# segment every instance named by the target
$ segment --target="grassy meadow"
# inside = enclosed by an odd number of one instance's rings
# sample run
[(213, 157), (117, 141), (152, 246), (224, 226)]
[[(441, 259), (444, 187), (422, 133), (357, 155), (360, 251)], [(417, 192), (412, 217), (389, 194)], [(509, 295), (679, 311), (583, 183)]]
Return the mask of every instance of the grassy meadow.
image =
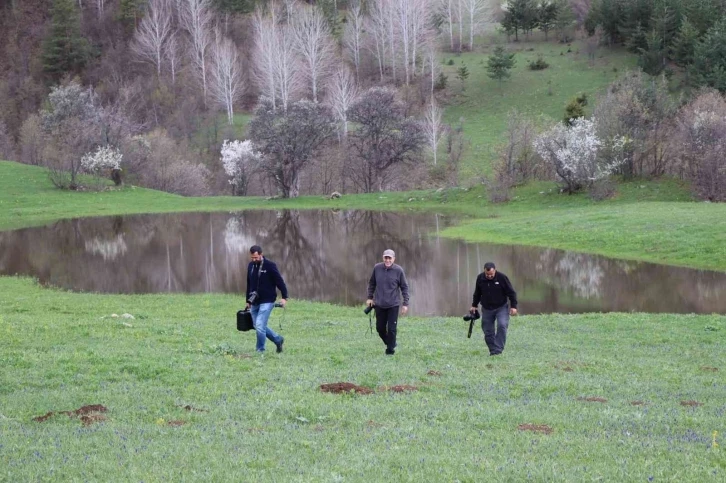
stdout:
[[(553, 124), (563, 119), (566, 102), (582, 91), (588, 95), (590, 102), (588, 109), (594, 104), (596, 96), (605, 91), (606, 87), (628, 70), (636, 68), (636, 57), (624, 50), (599, 48), (593, 63), (589, 61), (582, 41), (575, 41), (568, 45), (550, 41), (533, 40), (507, 44), (507, 50), (515, 53), (516, 64), (511, 72), (511, 78), (500, 83), (487, 77), (487, 60), (495, 45), (491, 43), (474, 52), (467, 52), (460, 55), (441, 54), (442, 60), (441, 70), (448, 76), (448, 91), (450, 95), (444, 111), (444, 120), (454, 126), (463, 118), (464, 132), (470, 143), (470, 148), (462, 162), (460, 173), (462, 181), (477, 179), (482, 175), (489, 174), (492, 160), (496, 158), (498, 146), (502, 144), (508, 113), (514, 109), (533, 118), (543, 119)], [(528, 69), (528, 62), (537, 60), (539, 54), (550, 65), (547, 69), (536, 71)], [(468, 79), (462, 83), (457, 77), (457, 70), (465, 65), (470, 73)]]
[[(254, 335), (235, 331), (234, 315), (242, 300), (232, 295), (155, 295), (129, 296), (71, 293), (38, 287), (32, 280), (3, 277), (0, 286), (0, 481), (341, 481), (723, 481), (726, 476), (723, 436), (726, 432), (726, 384), (723, 379), (726, 317), (629, 314), (523, 316), (512, 319), (508, 345), (502, 357), (489, 357), (479, 329), (467, 340), (467, 324), (458, 318), (403, 318), (399, 325), (399, 349), (394, 357), (384, 356), (381, 340), (368, 332), (368, 320), (361, 310), (293, 300), (285, 311), (276, 308), (270, 324), (287, 338), (283, 354), (254, 355)], [(347, 382), (372, 390), (371, 394), (321, 392), (320, 384)], [(89, 405), (101, 405), (108, 410), (81, 416), (62, 414)], [(111, 314), (132, 314), (135, 319), (111, 318)]]

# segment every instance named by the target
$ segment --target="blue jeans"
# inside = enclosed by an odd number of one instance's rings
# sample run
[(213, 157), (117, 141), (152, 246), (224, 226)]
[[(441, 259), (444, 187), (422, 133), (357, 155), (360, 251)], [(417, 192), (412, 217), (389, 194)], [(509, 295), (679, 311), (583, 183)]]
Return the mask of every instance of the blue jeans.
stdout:
[(269, 339), (278, 346), (281, 343), (283, 338), (268, 327), (268, 320), (274, 306), (274, 303), (264, 303), (257, 305), (251, 305), (250, 310), (256, 332), (256, 350), (259, 352), (264, 352), (266, 339)]
[[(509, 322), (509, 317), (508, 305), (506, 304), (498, 308), (491, 310), (487, 310), (482, 307), (482, 329), (484, 333), (486, 343), (491, 354), (502, 354), (506, 341), (507, 330)], [(495, 319), (498, 326), (495, 331)]]

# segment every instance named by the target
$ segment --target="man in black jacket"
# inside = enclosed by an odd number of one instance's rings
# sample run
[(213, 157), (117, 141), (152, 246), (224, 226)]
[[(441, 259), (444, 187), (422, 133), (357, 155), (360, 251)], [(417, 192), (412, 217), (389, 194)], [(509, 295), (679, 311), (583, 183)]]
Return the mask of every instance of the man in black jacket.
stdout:
[(375, 306), (377, 332), (386, 346), (385, 355), (395, 355), (398, 314), (402, 296), (403, 300), (401, 311), (404, 315), (408, 312), (409, 298), (408, 284), (403, 269), (395, 263), (395, 254), (394, 250), (386, 249), (383, 254), (383, 262), (375, 264), (368, 286), (366, 306)]
[(250, 248), (250, 261), (247, 270), (246, 306), (250, 311), (257, 334), (256, 350), (264, 353), (266, 339), (270, 339), (276, 346), (278, 354), (283, 351), (284, 338), (268, 327), (268, 319), (273, 309), (277, 294), (276, 289), (279, 289), (282, 297), (280, 303), (284, 309), (288, 295), (286, 285), (275, 263), (264, 257), (260, 246), (255, 245)]
[[(484, 271), (477, 278), (470, 313), (475, 313), (480, 303), (482, 307), (482, 327), (485, 337), (485, 341), (489, 349), (491, 357), (501, 354), (504, 349), (509, 321), (509, 315), (517, 315), (517, 301), (516, 294), (509, 279), (505, 274), (497, 271), (494, 262), (487, 262), (484, 266)], [(510, 306), (508, 311), (507, 299), (509, 299)], [(495, 331), (495, 320), (498, 326)]]

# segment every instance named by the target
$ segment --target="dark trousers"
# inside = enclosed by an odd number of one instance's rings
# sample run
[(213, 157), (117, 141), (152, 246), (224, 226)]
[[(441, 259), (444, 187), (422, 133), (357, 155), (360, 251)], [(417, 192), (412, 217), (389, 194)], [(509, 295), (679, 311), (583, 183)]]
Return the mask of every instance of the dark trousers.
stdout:
[(399, 306), (388, 308), (383, 308), (375, 307), (376, 321), (376, 328), (379, 335), (389, 351), (393, 351), (396, 345), (397, 324), (397, 320), (399, 312)]
[[(482, 308), (482, 327), (487, 345), (491, 354), (502, 354), (506, 341), (507, 330), (509, 322), (509, 317), (508, 305), (506, 304), (496, 309), (489, 310)], [(498, 326), (495, 331), (495, 320)]]

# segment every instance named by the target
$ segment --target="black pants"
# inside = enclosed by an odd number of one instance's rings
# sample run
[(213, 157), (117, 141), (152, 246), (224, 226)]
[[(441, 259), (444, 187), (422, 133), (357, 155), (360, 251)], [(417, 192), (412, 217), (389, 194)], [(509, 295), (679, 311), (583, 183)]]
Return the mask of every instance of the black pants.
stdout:
[(397, 324), (397, 320), (399, 312), (399, 306), (394, 306), (396, 307), (384, 308), (375, 307), (376, 321), (376, 328), (379, 335), (389, 351), (393, 351), (396, 345)]

